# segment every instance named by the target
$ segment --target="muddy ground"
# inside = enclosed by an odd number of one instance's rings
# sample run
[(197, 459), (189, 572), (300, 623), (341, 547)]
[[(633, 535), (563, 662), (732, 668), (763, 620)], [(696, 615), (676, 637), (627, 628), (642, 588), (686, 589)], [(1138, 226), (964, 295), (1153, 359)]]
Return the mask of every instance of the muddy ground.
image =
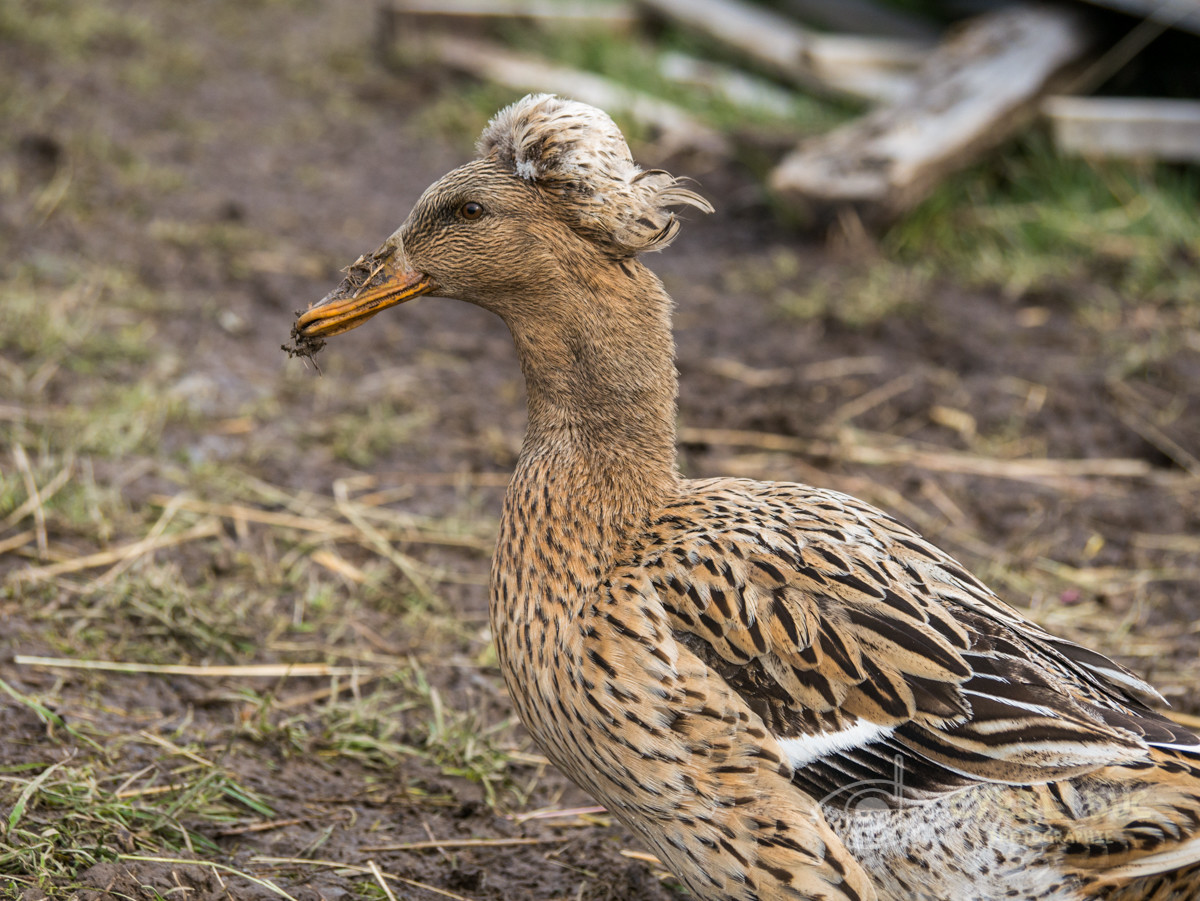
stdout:
[[(426, 298), (333, 341), (319, 357), (321, 373), (281, 353), (295, 311), (327, 293), (347, 264), (388, 236), (429, 181), (468, 157), (483, 116), (475, 87), (433, 70), (388, 70), (372, 53), (374, 4), (290, 2), (14, 4), (0, 13), (0, 267), (4, 280), (0, 325), (0, 549), (0, 677), (13, 691), (0, 695), (0, 891), (13, 898), (316, 898), (382, 897), (367, 862), (410, 881), (391, 884), (398, 898), (665, 900), (678, 890), (604, 814), (522, 819), (530, 810), (587, 806), (589, 800), (546, 767), (512, 717), (486, 636), (487, 550), (525, 419), (519, 371), (503, 324), (471, 306)], [(745, 168), (655, 158), (653, 146), (634, 148), (643, 160), (695, 178), (718, 212), (691, 216), (675, 245), (651, 261), (678, 302), (681, 462), (688, 475), (737, 474), (818, 482), (862, 495), (917, 525), (1049, 627), (1110, 653), (1160, 686), (1177, 712), (1198, 715), (1200, 578), (1200, 341), (1195, 309), (1162, 284), (1152, 303), (1116, 290), (1101, 270), (1032, 292), (988, 288), (944, 272), (916, 275), (865, 239), (798, 233), (781, 225)], [(259, 678), (147, 672), (148, 665), (275, 663), (360, 666), (363, 677)], [(128, 662), (132, 673), (88, 671), (20, 660), (32, 656)], [(840, 315), (840, 291), (882, 294), (882, 310)], [(218, 772), (227, 790), (197, 804), (201, 774)], [(29, 506), (29, 480), (45, 491), (64, 472), (53, 499)], [(153, 550), (130, 545), (163, 535), (184, 536)], [(115, 555), (86, 566), (52, 568), (108, 551)], [(401, 572), (415, 564), (428, 595)], [(413, 841), (443, 846), (386, 850)]]

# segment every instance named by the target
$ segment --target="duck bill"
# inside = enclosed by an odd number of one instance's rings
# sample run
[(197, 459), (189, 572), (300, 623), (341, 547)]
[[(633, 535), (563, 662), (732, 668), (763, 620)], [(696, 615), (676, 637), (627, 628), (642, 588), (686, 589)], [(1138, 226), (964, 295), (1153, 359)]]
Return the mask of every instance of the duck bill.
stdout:
[(437, 285), (430, 277), (418, 272), (401, 270), (387, 272), (378, 284), (362, 288), (347, 296), (337, 296), (339, 292), (335, 292), (302, 314), (296, 322), (296, 333), (305, 338), (321, 338), (334, 336), (356, 328), (386, 308), (400, 304), (415, 297), (433, 292)]

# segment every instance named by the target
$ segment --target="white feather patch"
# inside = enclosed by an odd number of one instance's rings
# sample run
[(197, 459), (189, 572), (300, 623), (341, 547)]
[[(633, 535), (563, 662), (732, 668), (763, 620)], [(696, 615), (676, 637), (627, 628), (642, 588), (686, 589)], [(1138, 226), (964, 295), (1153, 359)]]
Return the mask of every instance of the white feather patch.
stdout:
[(1192, 754), (1200, 754), (1200, 744), (1169, 743), (1154, 741), (1147, 741), (1147, 744), (1154, 748), (1177, 751)]
[(798, 769), (832, 754), (848, 749), (865, 746), (890, 737), (895, 727), (876, 724), (859, 718), (851, 725), (838, 731), (781, 739), (779, 743), (793, 767)]
[[(997, 699), (1009, 707), (1054, 719), (1061, 719), (1061, 713), (1047, 706), (1007, 698)], [(967, 689), (962, 689), (962, 694), (970, 696), (989, 698), (994, 696), (985, 693)]]

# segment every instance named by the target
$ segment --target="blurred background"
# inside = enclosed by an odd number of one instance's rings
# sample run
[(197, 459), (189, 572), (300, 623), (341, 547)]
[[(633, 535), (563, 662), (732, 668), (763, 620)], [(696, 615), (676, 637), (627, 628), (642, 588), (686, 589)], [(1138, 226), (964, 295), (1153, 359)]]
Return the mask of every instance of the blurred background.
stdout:
[(487, 570), (503, 489), (523, 436), (523, 385), (504, 325), (472, 306), (424, 298), (333, 341), (314, 361), (284, 354), (294, 314), (330, 291), (357, 256), (381, 244), (432, 180), (467, 159), (487, 118), (531, 89), (552, 91), (606, 107), (623, 127), (639, 161), (691, 179), (718, 211), (689, 215), (673, 247), (649, 259), (678, 303), (681, 464), (686, 474), (800, 480), (851, 492), (897, 515), (956, 556), (1044, 626), (1113, 656), (1158, 686), (1186, 724), (1200, 716), (1200, 209), (1197, 4), (824, 3), (500, 3), (282, 0), (0, 0), (0, 898), (371, 898), (497, 898), (662, 899), (678, 896), (667, 874), (550, 767), (514, 720), (487, 633)]

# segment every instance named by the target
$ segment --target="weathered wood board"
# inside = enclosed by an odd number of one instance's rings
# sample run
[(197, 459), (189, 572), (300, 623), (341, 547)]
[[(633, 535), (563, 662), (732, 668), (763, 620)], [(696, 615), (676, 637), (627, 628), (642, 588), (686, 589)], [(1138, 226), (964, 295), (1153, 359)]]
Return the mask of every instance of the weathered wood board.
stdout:
[(380, 8), (383, 15), (403, 24), (413, 24), (423, 27), (445, 28), (472, 31), (501, 20), (512, 20), (629, 30), (638, 23), (638, 16), (631, 4), (623, 2), (596, 2), (592, 0), (385, 0)]
[(804, 142), (778, 166), (771, 176), (771, 188), (804, 210), (823, 211), (851, 205), (868, 221), (888, 220), (915, 205), (950, 172), (962, 168), (1005, 139), (1036, 114), (1041, 97), (1055, 87), (1055, 76), (1086, 55), (1093, 41), (1085, 17), (1070, 7), (1019, 5), (976, 16), (933, 52), (917, 71), (914, 91), (905, 99), (885, 105), (836, 130)]
[(1055, 142), (1060, 151), (1088, 157), (1112, 157), (1180, 162), (1200, 162), (1200, 101), (1140, 98), (1090, 97), (1053, 96), (1045, 100), (1041, 109), (1052, 125)]
[(1200, 0), (1087, 0), (1094, 4), (1134, 15), (1151, 19), (1169, 27), (1184, 29), (1200, 35)]
[(874, 100), (891, 100), (907, 94), (912, 82), (907, 72), (919, 64), (930, 47), (925, 42), (879, 37), (823, 34), (807, 29), (792, 20), (766, 8), (735, 0), (638, 0), (640, 8), (732, 48), (775, 75), (814, 92)]
[(929, 19), (877, 0), (783, 0), (780, 11), (828, 31), (885, 36), (932, 42), (937, 41), (941, 27)]

